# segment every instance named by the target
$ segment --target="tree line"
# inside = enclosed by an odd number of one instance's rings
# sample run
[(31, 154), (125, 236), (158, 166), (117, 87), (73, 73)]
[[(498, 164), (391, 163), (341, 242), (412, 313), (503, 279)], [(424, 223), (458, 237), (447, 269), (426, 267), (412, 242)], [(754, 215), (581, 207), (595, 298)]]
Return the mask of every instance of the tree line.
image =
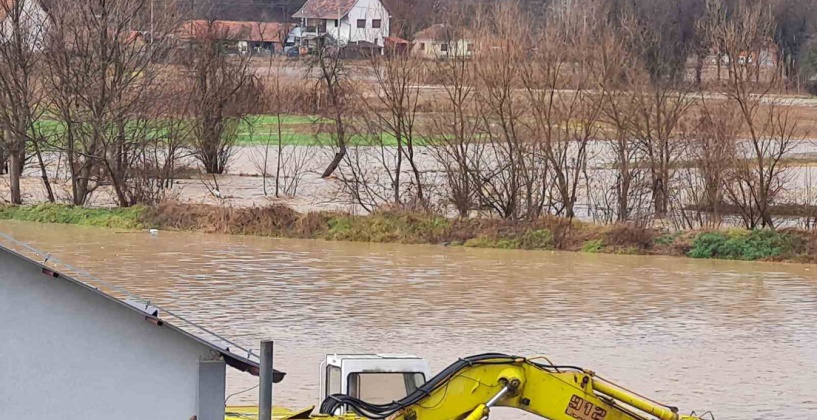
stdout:
[[(277, 145), (266, 144), (261, 163), (265, 194), (268, 170), (274, 166), (275, 192), (294, 193), (306, 161), (322, 161), (321, 177), (337, 179), (339, 193), (367, 211), (396, 207), (468, 217), (476, 213), (513, 220), (529, 220), (549, 215), (573, 218), (582, 213), (604, 222), (648, 222), (669, 217), (681, 228), (721, 223), (726, 214), (735, 215), (746, 227), (773, 227), (792, 187), (787, 160), (800, 139), (792, 109), (777, 97), (801, 73), (812, 27), (781, 22), (780, 2), (743, 0), (670, 1), (576, 0), (450, 4), (432, 4), (436, 21), (448, 26), (451, 48), (469, 48), (469, 52), (426, 60), (411, 54), (376, 54), (353, 63), (329, 43), (299, 64), (300, 80), (284, 79), (281, 61), (270, 58), (264, 73), (252, 57), (229, 54), (222, 28), (213, 19), (190, 24), (179, 5), (152, 6), (148, 0), (79, 0), (68, 5), (55, 5), (40, 22), (16, 2), (6, 6), (6, 28), (0, 46), (0, 125), (12, 203), (22, 203), (21, 177), (27, 167), (37, 170), (48, 200), (86, 205), (100, 188), (111, 190), (119, 206), (158, 203), (171, 192), (183, 159), (194, 158), (206, 174), (223, 174), (233, 154), (239, 125), (255, 112), (277, 117)], [(307, 109), (325, 121), (328, 144), (295, 157), (283, 146), (282, 115)], [(705, 66), (717, 66), (719, 79), (709, 83), (702, 76)], [(776, 55), (771, 69), (760, 62), (771, 50)], [(55, 186), (56, 180), (68, 180), (67, 198)], [(278, 160), (268, 166), (270, 149)]]
[[(784, 91), (787, 81), (784, 63), (769, 56), (778, 28), (767, 2), (708, 1), (699, 17), (690, 22), (689, 36), (696, 39), (697, 60), (719, 68), (720, 80), (704, 83), (700, 76), (703, 64), (695, 65), (690, 76), (686, 56), (666, 47), (667, 39), (682, 35), (645, 23), (646, 15), (631, 3), (575, 1), (550, 2), (542, 16), (531, 14), (523, 3), (498, 3), (476, 9), (469, 7), (446, 13), (448, 55), (431, 61), (408, 56), (372, 60), (368, 70), (376, 84), (374, 92), (362, 95), (336, 57), (327, 53), (316, 58), (337, 97), (326, 115), (336, 123), (334, 160), (323, 175), (336, 174), (349, 198), (369, 212), (381, 208), (406, 207), (466, 217), (478, 213), (514, 220), (532, 220), (549, 214), (573, 219), (580, 212), (601, 222), (651, 223), (656, 218), (667, 220), (682, 228), (718, 225), (729, 215), (749, 228), (778, 226), (781, 209), (795, 194), (788, 160), (801, 139), (792, 109), (774, 94)], [(349, 146), (350, 131), (357, 129), (367, 141), (363, 146)], [(438, 89), (430, 103), (423, 87), (432, 79)]]

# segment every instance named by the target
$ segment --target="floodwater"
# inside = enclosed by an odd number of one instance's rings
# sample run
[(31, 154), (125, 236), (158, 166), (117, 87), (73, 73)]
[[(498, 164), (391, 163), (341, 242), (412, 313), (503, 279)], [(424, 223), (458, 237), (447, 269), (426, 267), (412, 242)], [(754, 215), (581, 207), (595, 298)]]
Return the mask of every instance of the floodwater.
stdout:
[[(104, 279), (184, 315), (244, 345), (256, 347), (261, 339), (275, 339), (276, 366), (289, 374), (275, 390), (275, 403), (297, 408), (318, 403), (318, 366), (325, 352), (409, 352), (428, 358), (435, 372), (462, 356), (491, 351), (548, 356), (557, 363), (583, 366), (645, 394), (684, 410), (713, 410), (717, 419), (817, 419), (817, 266), (687, 260), (679, 258), (612, 256), (581, 254), (326, 242), (162, 232), (156, 236), (68, 226), (1, 222), (0, 230)], [(253, 377), (232, 372), (228, 378), (228, 394), (254, 386)], [(255, 403), (256, 389), (230, 399), (230, 403)], [(521, 418), (518, 414), (503, 412), (498, 418)]]

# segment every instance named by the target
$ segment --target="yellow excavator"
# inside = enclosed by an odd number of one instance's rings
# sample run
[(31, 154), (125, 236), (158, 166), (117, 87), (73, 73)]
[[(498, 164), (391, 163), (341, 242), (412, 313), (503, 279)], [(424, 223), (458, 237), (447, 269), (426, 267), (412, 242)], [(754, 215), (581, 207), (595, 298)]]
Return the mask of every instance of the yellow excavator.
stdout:
[[(558, 366), (543, 357), (528, 358), (490, 353), (460, 359), (426, 382), (428, 364), (422, 359), (409, 355), (329, 355), (321, 365), (322, 401), (319, 414), (313, 414), (314, 407), (296, 412), (277, 411), (273, 413), (275, 419), (321, 419), (354, 420), (377, 419), (404, 420), (481, 420), (489, 418), (492, 407), (510, 407), (551, 420), (714, 420), (712, 413), (681, 415), (677, 408), (656, 402), (604, 379), (592, 371), (573, 366)], [(227, 420), (246, 419), (252, 408), (227, 407)], [(396, 391), (405, 396), (394, 400), (390, 398)]]

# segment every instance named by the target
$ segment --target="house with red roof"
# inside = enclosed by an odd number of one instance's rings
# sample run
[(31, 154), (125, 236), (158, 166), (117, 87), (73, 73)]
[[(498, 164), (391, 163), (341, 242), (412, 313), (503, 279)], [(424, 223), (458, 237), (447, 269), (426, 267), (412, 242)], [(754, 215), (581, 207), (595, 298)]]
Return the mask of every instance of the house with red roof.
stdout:
[(301, 9), (293, 17), (301, 20), (302, 36), (302, 41), (309, 45), (312, 40), (331, 38), (338, 46), (356, 45), (375, 45), (382, 48), (390, 34), (390, 21), (391, 17), (385, 5), (379, 0), (307, 0)]
[(192, 20), (183, 23), (175, 35), (182, 41), (193, 42), (198, 39), (213, 38), (228, 44), (237, 52), (243, 54), (260, 54), (279, 53), (283, 52), (284, 45), (294, 26), (288, 23), (274, 22), (233, 21), (219, 20), (210, 21), (205, 20)]

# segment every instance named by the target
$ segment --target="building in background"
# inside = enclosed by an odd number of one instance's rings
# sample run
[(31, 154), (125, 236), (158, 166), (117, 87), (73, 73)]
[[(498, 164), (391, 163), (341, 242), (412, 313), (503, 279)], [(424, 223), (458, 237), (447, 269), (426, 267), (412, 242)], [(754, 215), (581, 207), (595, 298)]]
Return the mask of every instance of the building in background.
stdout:
[(240, 54), (265, 55), (276, 53), (283, 53), (287, 40), (291, 38), (295, 24), (275, 22), (237, 21), (227, 21), (217, 20), (213, 21), (199, 20), (192, 20), (184, 23), (177, 32), (177, 38), (182, 41), (188, 43), (208, 37), (212, 37), (221, 42), (226, 46), (227, 51)]
[(302, 40), (308, 48), (315, 48), (326, 42), (334, 42), (340, 47), (344, 47), (350, 44), (357, 44), (368, 49), (372, 45), (382, 48), (390, 32), (390, 15), (384, 4), (379, 0), (307, 0), (301, 9), (293, 17), (301, 20)]
[(474, 41), (469, 39), (462, 31), (443, 24), (436, 24), (418, 32), (414, 35), (412, 53), (422, 57), (428, 58), (469, 57), (474, 53)]

